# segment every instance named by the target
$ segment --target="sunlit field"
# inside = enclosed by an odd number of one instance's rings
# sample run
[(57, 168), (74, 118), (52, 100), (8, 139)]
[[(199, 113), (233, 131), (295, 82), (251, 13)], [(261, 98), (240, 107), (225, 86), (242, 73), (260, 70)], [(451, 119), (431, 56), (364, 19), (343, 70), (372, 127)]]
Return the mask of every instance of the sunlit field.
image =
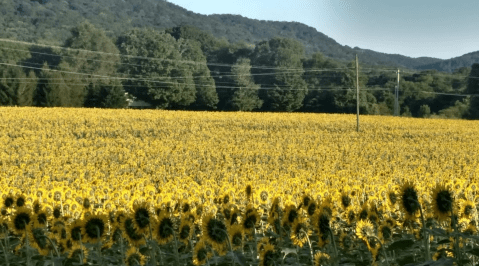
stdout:
[(0, 158), (1, 206), (0, 265), (342, 265), (402, 265), (433, 260), (455, 261), (460, 265), (472, 265), (478, 261), (477, 208), (479, 141), (479, 123), (473, 121), (401, 118), (381, 116), (360, 116), (360, 132), (356, 132), (355, 115), (221, 112), (192, 112), (145, 110), (119, 110), (48, 108), (2, 108), (0, 112)]

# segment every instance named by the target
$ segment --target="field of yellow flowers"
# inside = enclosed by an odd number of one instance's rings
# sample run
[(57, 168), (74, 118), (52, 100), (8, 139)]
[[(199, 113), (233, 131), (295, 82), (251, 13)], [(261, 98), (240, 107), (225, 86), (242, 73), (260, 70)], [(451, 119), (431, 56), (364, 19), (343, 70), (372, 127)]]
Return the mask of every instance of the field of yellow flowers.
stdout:
[(361, 132), (356, 132), (355, 116), (326, 114), (184, 112), (178, 111), (0, 107), (0, 192), (1, 196), (0, 231), (0, 265), (285, 265), (404, 265), (436, 260), (445, 264), (472, 265), (478, 261), (477, 210), (478, 197), (479, 123), (472, 121), (361, 116)]

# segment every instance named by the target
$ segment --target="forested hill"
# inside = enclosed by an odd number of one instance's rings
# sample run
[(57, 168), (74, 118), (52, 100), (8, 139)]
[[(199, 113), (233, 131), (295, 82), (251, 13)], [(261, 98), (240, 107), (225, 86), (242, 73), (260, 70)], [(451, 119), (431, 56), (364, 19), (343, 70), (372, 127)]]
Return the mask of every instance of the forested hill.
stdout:
[(475, 52), (474, 52), (463, 55), (462, 56), (446, 60), (443, 60), (429, 64), (419, 66), (417, 69), (436, 69), (442, 71), (449, 72), (453, 72), (453, 71), (462, 67), (466, 67), (470, 66), (475, 63), (479, 62), (479, 51)]
[(362, 63), (373, 65), (401, 66), (414, 69), (436, 69), (440, 71), (453, 71), (455, 67), (468, 66), (479, 61), (476, 55), (475, 59), (460, 57), (445, 61), (440, 59), (420, 57), (416, 58), (393, 54), (386, 54), (364, 49), (342, 46), (332, 39), (313, 28), (303, 24), (294, 22), (279, 22), (255, 20), (236, 15), (200, 15), (168, 2), (160, 0), (26, 0), (1, 0), (0, 5), (0, 37), (35, 42), (39, 42), (51, 44), (61, 44), (72, 35), (70, 29), (86, 19), (96, 26), (105, 30), (110, 37), (117, 37), (127, 30), (137, 27), (169, 28), (185, 25), (193, 25), (212, 34), (218, 38), (224, 38), (231, 42), (246, 42), (252, 44), (275, 37), (285, 37), (298, 39), (304, 46), (307, 55), (319, 51), (328, 57), (343, 61), (349, 61), (353, 59), (355, 54), (359, 54)]

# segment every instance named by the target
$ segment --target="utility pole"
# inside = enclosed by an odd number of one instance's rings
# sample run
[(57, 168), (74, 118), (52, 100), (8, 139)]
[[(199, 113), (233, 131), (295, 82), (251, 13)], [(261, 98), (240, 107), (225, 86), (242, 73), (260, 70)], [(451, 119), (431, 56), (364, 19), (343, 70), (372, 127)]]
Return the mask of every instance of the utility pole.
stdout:
[(356, 53), (356, 81), (357, 99), (357, 132), (359, 132), (359, 104), (360, 100), (359, 93), (359, 76), (358, 61), (358, 57)]
[(399, 89), (400, 75), (400, 71), (398, 68), (397, 73), (397, 86), (395, 88), (395, 95), (394, 110), (394, 114), (395, 116), (399, 116), (399, 112), (400, 112), (399, 108), (399, 104), (398, 100), (399, 96)]

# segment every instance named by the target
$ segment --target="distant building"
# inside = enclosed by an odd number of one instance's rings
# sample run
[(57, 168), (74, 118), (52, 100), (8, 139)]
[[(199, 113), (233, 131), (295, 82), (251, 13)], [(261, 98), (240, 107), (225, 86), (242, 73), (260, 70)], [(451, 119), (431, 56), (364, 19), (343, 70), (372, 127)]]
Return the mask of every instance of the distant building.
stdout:
[(127, 98), (128, 105), (127, 108), (138, 109), (152, 109), (156, 108), (151, 104), (142, 100), (139, 100), (135, 97), (126, 93), (125, 94)]

